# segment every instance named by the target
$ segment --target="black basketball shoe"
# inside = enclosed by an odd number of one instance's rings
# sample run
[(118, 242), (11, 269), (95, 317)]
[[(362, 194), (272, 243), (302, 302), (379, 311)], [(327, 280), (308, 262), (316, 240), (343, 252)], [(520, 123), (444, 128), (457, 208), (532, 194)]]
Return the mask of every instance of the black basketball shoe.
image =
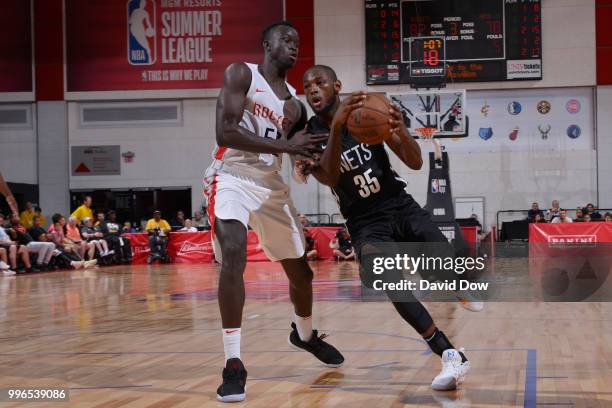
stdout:
[(336, 368), (341, 366), (344, 362), (344, 358), (340, 352), (335, 347), (322, 340), (326, 337), (326, 333), (319, 336), (317, 330), (313, 330), (311, 339), (307, 342), (302, 341), (299, 336), (295, 323), (291, 323), (292, 330), (288, 339), (289, 344), (292, 348), (307, 351), (313, 355), (327, 367)]
[(239, 358), (233, 358), (228, 360), (222, 374), (223, 382), (217, 389), (217, 399), (222, 402), (239, 402), (244, 400), (246, 396), (245, 388), (247, 375), (247, 372), (243, 364)]

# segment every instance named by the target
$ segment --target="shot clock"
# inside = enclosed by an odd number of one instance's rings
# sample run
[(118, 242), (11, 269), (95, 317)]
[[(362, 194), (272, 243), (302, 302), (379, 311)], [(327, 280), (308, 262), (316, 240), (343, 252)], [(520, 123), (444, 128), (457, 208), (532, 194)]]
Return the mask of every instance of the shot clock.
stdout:
[(412, 84), (416, 86), (433, 86), (443, 83), (446, 76), (446, 60), (445, 37), (411, 37), (408, 42), (409, 68), (410, 76), (412, 79)]

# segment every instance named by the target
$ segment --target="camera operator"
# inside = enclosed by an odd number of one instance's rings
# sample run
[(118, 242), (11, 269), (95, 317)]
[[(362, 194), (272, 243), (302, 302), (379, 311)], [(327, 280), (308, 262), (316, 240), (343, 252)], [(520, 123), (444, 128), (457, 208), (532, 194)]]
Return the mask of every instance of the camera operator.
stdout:
[(153, 212), (153, 218), (147, 221), (146, 229), (149, 235), (148, 241), (151, 252), (146, 262), (151, 263), (156, 260), (159, 260), (163, 262), (169, 262), (170, 260), (167, 254), (168, 234), (171, 230), (171, 228), (167, 221), (161, 218), (161, 212), (157, 210)]

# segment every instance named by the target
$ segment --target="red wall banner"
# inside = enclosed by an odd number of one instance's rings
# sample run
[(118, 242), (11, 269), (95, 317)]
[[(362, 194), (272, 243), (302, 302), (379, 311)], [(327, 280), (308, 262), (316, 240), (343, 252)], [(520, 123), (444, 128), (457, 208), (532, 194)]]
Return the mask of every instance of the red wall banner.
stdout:
[(238, 0), (66, 0), (66, 30), (67, 90), (71, 92), (92, 91), (188, 89), (218, 88), (222, 85), (224, 69), (231, 63), (241, 61), (258, 63), (262, 60), (261, 31), (267, 25), (283, 18), (283, 0), (242, 1)]
[(0, 92), (32, 92), (32, 51), (31, 20), (31, 9), (29, 0), (10, 0), (1, 2), (0, 7)]

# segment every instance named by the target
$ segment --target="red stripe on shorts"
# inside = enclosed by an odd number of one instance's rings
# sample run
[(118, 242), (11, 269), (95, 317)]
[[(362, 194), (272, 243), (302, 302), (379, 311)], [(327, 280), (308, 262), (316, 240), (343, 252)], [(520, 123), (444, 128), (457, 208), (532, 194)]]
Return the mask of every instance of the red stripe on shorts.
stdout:
[(224, 154), (227, 150), (227, 147), (218, 147), (216, 152), (215, 155), (215, 159), (217, 160), (221, 160)]
[[(210, 190), (204, 190), (207, 195), (208, 201), (207, 212), (209, 217), (209, 221), (211, 225), (211, 241), (214, 240), (215, 213), (215, 203), (217, 188), (217, 176), (215, 175), (211, 184)], [(207, 191), (211, 191), (208, 194)]]

